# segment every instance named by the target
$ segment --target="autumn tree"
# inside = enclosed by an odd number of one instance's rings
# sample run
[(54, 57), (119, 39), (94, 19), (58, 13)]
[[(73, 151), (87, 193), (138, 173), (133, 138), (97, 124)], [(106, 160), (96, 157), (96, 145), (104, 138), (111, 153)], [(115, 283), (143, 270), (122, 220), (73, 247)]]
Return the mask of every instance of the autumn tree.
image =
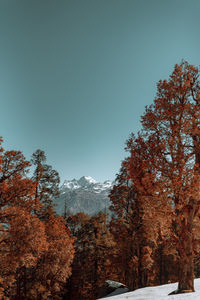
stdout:
[(4, 291), (4, 297), (8, 296), (17, 299), (22, 299), (21, 294), (26, 292), (26, 287), (22, 283), (21, 276), (25, 274), (27, 268), (33, 266), (36, 262), (38, 258), (47, 247), (44, 226), (37, 217), (32, 214), (33, 209), (40, 209), (40, 203), (34, 199), (34, 193), (35, 185), (33, 181), (26, 176), (30, 163), (26, 161), (23, 155), (20, 151), (5, 151), (1, 147), (0, 172), (0, 233), (1, 231), (0, 240), (0, 267), (1, 287)]
[(98, 294), (98, 290), (107, 278), (115, 279), (113, 270), (112, 261), (115, 251), (116, 246), (112, 236), (109, 230), (107, 219), (107, 215), (103, 213), (100, 213), (91, 217), (82, 213), (78, 213), (78, 214), (68, 217), (67, 221), (75, 238), (75, 252), (76, 250), (74, 261), (72, 267), (72, 276), (70, 279), (69, 286), (71, 286), (70, 295), (70, 299), (93, 300), (97, 298)]
[[(118, 252), (118, 266), (120, 262), (121, 276), (121, 281), (126, 284), (132, 289), (134, 289), (156, 283), (156, 273), (154, 259), (158, 244), (159, 235), (166, 235), (167, 228), (167, 224), (163, 224), (163, 218), (166, 217), (167, 209), (164, 214), (160, 206), (158, 190), (159, 185), (155, 180), (152, 169), (147, 160), (149, 157), (147, 149), (141, 138), (136, 139), (132, 136), (127, 142), (126, 150), (131, 153), (132, 161), (129, 156), (122, 162), (122, 166), (119, 174), (117, 175), (116, 182), (110, 194), (112, 216), (111, 225), (111, 229), (117, 242)], [(170, 224), (170, 220), (168, 217), (168, 224)], [(164, 198), (164, 192), (161, 197)]]
[[(27, 177), (30, 165), (23, 155), (20, 151), (5, 151), (0, 147), (0, 249), (0, 294), (2, 299), (14, 299), (18, 300), (37, 299), (61, 299), (64, 292), (64, 287), (66, 280), (71, 274), (70, 266), (72, 262), (74, 250), (73, 245), (73, 241), (62, 217), (51, 216), (44, 221), (38, 217), (42, 205), (36, 193), (38, 185), (37, 182)], [(44, 199), (46, 195), (44, 192)]]
[(66, 292), (66, 281), (71, 274), (71, 266), (73, 259), (74, 255), (74, 251), (73, 240), (70, 235), (69, 229), (66, 228), (65, 222), (62, 217), (52, 215), (45, 223), (45, 229), (46, 237), (48, 245), (48, 249), (40, 256), (35, 267), (31, 269), (29, 276), (29, 289), (27, 294), (27, 298), (34, 300), (41, 299), (54, 299), (61, 300)]
[(3, 281), (3, 285), (5, 286), (6, 290), (6, 294), (13, 299), (27, 299), (28, 281), (28, 273), (31, 268), (35, 267), (39, 258), (46, 252), (48, 248), (48, 244), (46, 239), (45, 228), (44, 224), (35, 216), (33, 216), (26, 211), (15, 207), (11, 208), (13, 209), (9, 209), (10, 219), (7, 225), (9, 225), (9, 229), (6, 232), (5, 229), (1, 241), (1, 261), (0, 263)]
[(110, 208), (112, 217), (110, 224), (110, 229), (115, 239), (117, 247), (117, 254), (116, 261), (114, 262), (118, 275), (119, 273), (118, 281), (119, 281), (127, 285), (129, 288), (134, 289), (139, 287), (139, 276), (138, 272), (135, 267), (130, 265), (131, 259), (133, 262), (134, 252), (134, 231), (137, 232), (137, 225), (134, 229), (134, 200), (136, 196), (133, 186), (128, 178), (127, 169), (123, 163), (120, 171), (116, 178), (115, 183), (110, 193), (110, 198), (111, 204)]
[[(160, 202), (164, 209), (170, 202), (173, 209), (172, 213), (174, 234), (176, 241), (176, 248), (179, 259), (179, 278), (178, 293), (194, 291), (194, 220), (199, 214), (200, 196), (199, 198), (200, 154), (200, 94), (199, 69), (183, 61), (180, 65), (176, 65), (173, 72), (168, 80), (159, 81), (157, 88), (157, 95), (153, 104), (146, 108), (145, 114), (142, 117), (142, 129), (141, 138), (143, 143), (147, 149), (147, 156), (144, 162), (148, 167), (142, 188), (150, 182), (160, 183), (157, 190), (157, 195), (165, 193), (164, 204), (162, 197)], [(135, 177), (133, 165), (136, 158), (134, 150), (131, 154), (129, 165), (131, 176)]]
[(45, 152), (39, 149), (33, 153), (31, 160), (31, 162), (35, 167), (34, 173), (32, 179), (36, 182), (35, 193), (35, 199), (39, 199), (43, 206), (39, 213), (41, 218), (45, 219), (49, 217), (50, 215), (54, 214), (54, 206), (52, 200), (54, 197), (58, 197), (59, 195), (59, 186), (60, 180), (58, 172), (53, 169), (52, 170), (52, 166), (46, 164), (46, 157)]

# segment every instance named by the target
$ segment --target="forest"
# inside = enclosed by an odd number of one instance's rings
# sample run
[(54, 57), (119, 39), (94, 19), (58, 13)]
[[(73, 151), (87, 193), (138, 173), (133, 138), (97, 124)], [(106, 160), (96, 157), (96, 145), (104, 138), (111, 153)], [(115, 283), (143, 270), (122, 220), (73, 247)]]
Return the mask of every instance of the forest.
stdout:
[[(59, 173), (46, 163), (46, 154), (41, 150), (35, 151), (29, 162), (20, 151), (0, 149), (0, 300), (43, 300), (47, 299), (94, 300), (99, 297), (99, 290), (106, 280), (118, 281), (126, 285), (130, 290), (172, 282), (178, 282), (178, 289), (174, 293), (194, 292), (194, 277), (200, 277), (200, 92), (199, 69), (183, 60), (180, 64), (176, 64), (168, 80), (160, 80), (157, 85), (157, 93), (152, 104), (146, 107), (141, 119), (141, 130), (137, 133), (131, 133), (125, 145), (127, 155), (122, 162), (113, 187), (109, 194), (111, 205), (109, 214), (101, 212), (92, 216), (82, 213), (60, 216), (56, 215), (52, 199), (59, 195)], [(30, 167), (35, 169), (30, 177)]]

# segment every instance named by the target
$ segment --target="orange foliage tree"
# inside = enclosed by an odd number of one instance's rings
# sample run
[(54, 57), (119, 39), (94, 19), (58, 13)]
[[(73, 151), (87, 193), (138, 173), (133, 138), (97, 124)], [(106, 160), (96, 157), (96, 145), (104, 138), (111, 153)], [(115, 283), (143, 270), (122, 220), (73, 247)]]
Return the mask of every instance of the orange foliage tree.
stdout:
[[(73, 257), (73, 240), (71, 239), (69, 230), (65, 226), (64, 219), (60, 217), (50, 217), (46, 223), (42, 222), (38, 217), (38, 213), (42, 205), (39, 200), (35, 195), (37, 183), (27, 177), (28, 168), (30, 164), (24, 157), (20, 151), (5, 151), (0, 147), (0, 294), (2, 299), (14, 299), (18, 300), (27, 299), (46, 299), (50, 297), (53, 299), (61, 299), (62, 289), (65, 281), (70, 275), (70, 267)], [(34, 293), (32, 288), (35, 284), (35, 288)]]
[(26, 268), (35, 265), (38, 258), (47, 247), (44, 225), (32, 214), (33, 209), (39, 209), (39, 202), (33, 200), (35, 183), (26, 177), (27, 169), (30, 165), (30, 163), (26, 161), (23, 155), (20, 151), (5, 151), (1, 147), (0, 174), (0, 220), (1, 224), (0, 249), (1, 281), (2, 289), (4, 289), (6, 295), (21, 299), (21, 292), (26, 290), (25, 286), (21, 285), (21, 279), (22, 273), (25, 274)]
[[(168, 80), (159, 81), (157, 88), (157, 95), (153, 104), (147, 107), (142, 119), (142, 129), (136, 138), (133, 134), (127, 142), (127, 149), (130, 153), (128, 158), (123, 163), (126, 172), (120, 175), (120, 181), (111, 193), (112, 209), (117, 216), (116, 221), (121, 225), (120, 229), (127, 228), (131, 231), (127, 234), (128, 230), (122, 231), (131, 239), (135, 231), (142, 233), (137, 243), (141, 245), (149, 241), (150, 252), (145, 250), (145, 257), (153, 258), (152, 237), (152, 232), (155, 237), (154, 241), (155, 249), (159, 255), (172, 255), (179, 265), (178, 279), (179, 283), (177, 293), (194, 291), (194, 253), (197, 258), (199, 251), (198, 243), (199, 243), (198, 225), (200, 202), (200, 92), (199, 69), (183, 60), (179, 65), (175, 65), (174, 69)], [(138, 228), (134, 220), (134, 216), (138, 216), (135, 220), (139, 220)], [(129, 256), (134, 255), (134, 251), (129, 249)], [(162, 262), (159, 269), (162, 273)], [(138, 254), (134, 261), (138, 262)]]
[[(151, 165), (148, 164), (149, 155), (145, 143), (143, 143), (141, 138), (135, 139), (133, 135), (127, 142), (127, 146), (126, 150), (130, 152), (130, 157), (126, 158), (122, 163), (122, 167), (116, 179), (116, 184), (113, 188), (110, 194), (112, 216), (111, 225), (111, 229), (117, 242), (118, 250), (118, 257), (117, 261), (120, 269), (120, 281), (128, 285), (132, 289), (134, 289), (152, 284), (155, 284), (158, 271), (155, 267), (155, 252), (157, 249), (160, 236), (167, 236), (170, 221), (169, 217), (166, 223), (162, 221), (170, 213), (170, 206), (163, 212), (160, 203), (160, 195), (158, 192), (160, 189), (160, 183), (156, 182)], [(164, 199), (164, 193), (161, 198)]]
[(65, 285), (66, 287), (66, 281), (71, 274), (71, 265), (73, 260), (74, 254), (73, 240), (70, 236), (69, 231), (70, 230), (66, 229), (64, 218), (60, 217), (50, 216), (48, 220), (45, 223), (45, 227), (46, 237), (48, 245), (48, 249), (41, 255), (37, 262), (37, 265), (31, 270), (29, 279), (30, 285), (29, 283), (30, 288), (28, 293), (29, 299), (63, 299), (63, 296), (66, 292)]
[[(200, 180), (200, 110), (199, 102), (200, 100), (200, 91), (199, 72), (197, 68), (183, 61), (180, 65), (176, 65), (173, 72), (168, 80), (159, 81), (157, 88), (157, 95), (153, 104), (146, 108), (145, 114), (142, 117), (142, 125), (141, 142), (146, 148), (147, 154), (142, 163), (148, 167), (142, 183), (142, 188), (158, 184), (156, 199), (157, 198), (164, 209), (170, 202), (172, 210), (172, 219), (174, 239), (179, 260), (179, 284), (177, 293), (194, 291), (194, 241), (195, 233), (194, 229), (195, 219), (199, 214), (200, 196), (199, 192)], [(135, 178), (135, 171), (132, 166), (137, 158), (134, 150), (131, 154), (129, 165), (130, 171), (130, 176)]]
[(69, 292), (69, 299), (94, 300), (98, 298), (98, 290), (107, 278), (115, 280), (115, 267), (112, 265), (113, 257), (116, 253), (116, 245), (109, 230), (107, 219), (107, 215), (103, 213), (100, 213), (91, 217), (83, 213), (79, 213), (68, 217), (67, 221), (74, 237), (75, 237), (75, 252), (76, 250), (74, 261), (72, 267), (72, 275), (69, 282), (70, 291)]

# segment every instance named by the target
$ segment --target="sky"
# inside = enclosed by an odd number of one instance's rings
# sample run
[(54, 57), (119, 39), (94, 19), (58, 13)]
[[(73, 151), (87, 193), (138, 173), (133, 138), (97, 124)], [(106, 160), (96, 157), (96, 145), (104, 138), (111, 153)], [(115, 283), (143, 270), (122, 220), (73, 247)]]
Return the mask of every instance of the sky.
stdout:
[(174, 65), (183, 59), (196, 66), (200, 66), (200, 0), (49, 0), (0, 0), (0, 135), (4, 140), (3, 147), (7, 150), (12, 149), (21, 151), (29, 161), (35, 149), (43, 149), (47, 156), (47, 163), (60, 173), (61, 180), (90, 176), (99, 181), (113, 180), (120, 169), (121, 162), (127, 155), (124, 150), (125, 142), (132, 132), (136, 133), (141, 129), (140, 118), (146, 106), (152, 103), (156, 95), (156, 83), (161, 79), (167, 79), (173, 70)]

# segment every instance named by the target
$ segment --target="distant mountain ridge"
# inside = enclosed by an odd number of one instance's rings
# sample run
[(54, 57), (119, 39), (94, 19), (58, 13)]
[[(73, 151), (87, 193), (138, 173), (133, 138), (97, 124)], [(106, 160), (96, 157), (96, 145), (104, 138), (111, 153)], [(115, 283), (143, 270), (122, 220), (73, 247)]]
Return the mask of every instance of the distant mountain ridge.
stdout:
[(68, 211), (71, 215), (79, 212), (83, 212), (92, 215), (101, 211), (107, 211), (110, 205), (110, 201), (108, 195), (114, 183), (108, 179), (102, 183), (95, 180), (89, 176), (82, 176), (79, 180), (75, 179), (69, 180), (65, 180), (60, 189), (60, 197), (53, 200), (56, 205), (55, 210), (60, 215), (64, 215), (64, 213)]

